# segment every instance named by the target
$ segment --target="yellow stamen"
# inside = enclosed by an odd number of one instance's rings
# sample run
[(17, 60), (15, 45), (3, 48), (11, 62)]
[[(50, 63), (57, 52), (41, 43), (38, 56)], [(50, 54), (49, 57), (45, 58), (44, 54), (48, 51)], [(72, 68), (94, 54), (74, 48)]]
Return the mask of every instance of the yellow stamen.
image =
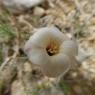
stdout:
[(50, 42), (46, 49), (47, 52), (49, 56), (52, 56), (58, 53), (59, 51), (59, 47), (58, 43), (54, 42)]

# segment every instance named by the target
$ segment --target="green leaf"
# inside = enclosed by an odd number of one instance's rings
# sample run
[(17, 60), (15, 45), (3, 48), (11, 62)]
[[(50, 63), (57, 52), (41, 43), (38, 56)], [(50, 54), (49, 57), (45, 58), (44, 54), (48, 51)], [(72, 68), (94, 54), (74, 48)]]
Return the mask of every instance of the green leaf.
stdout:
[(69, 95), (68, 94), (70, 91), (71, 90), (68, 84), (64, 81), (60, 81), (59, 85), (62, 90), (64, 91), (65, 95)]
[(0, 66), (3, 61), (2, 50), (1, 46), (0, 49)]
[(5, 24), (1, 24), (0, 27), (0, 42), (7, 42), (8, 41), (16, 35), (13, 33), (13, 31), (12, 27), (8, 26), (10, 25)]

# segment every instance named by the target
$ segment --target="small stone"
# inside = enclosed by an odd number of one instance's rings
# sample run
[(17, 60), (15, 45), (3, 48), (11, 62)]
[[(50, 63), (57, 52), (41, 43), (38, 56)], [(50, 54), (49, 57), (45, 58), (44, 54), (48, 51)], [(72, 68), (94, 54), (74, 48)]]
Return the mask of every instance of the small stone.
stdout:
[(45, 14), (45, 10), (43, 8), (39, 7), (35, 7), (33, 13), (34, 11), (34, 15), (39, 16), (41, 16)]
[(2, 2), (1, 2), (6, 8), (7, 9), (11, 12), (14, 13), (18, 13), (26, 10), (37, 5), (41, 4), (44, 0), (2, 0)]
[(75, 72), (73, 72), (72, 75), (73, 78), (77, 77), (77, 73)]
[(95, 74), (95, 69), (94, 68), (90, 68), (89, 70), (90, 72)]
[(82, 65), (82, 68), (85, 69), (89, 69), (89, 67), (87, 63), (85, 61)]
[(26, 62), (24, 65), (24, 70), (27, 72), (31, 72), (32, 70), (32, 68), (31, 63)]

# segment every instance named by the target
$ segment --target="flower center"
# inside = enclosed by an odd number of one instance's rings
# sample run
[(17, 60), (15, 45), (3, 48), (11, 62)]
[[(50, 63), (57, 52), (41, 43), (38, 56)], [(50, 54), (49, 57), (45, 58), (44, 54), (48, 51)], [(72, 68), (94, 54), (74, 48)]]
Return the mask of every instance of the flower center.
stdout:
[(58, 53), (59, 51), (59, 47), (58, 43), (52, 42), (50, 42), (48, 46), (47, 45), (46, 50), (49, 56), (52, 56)]

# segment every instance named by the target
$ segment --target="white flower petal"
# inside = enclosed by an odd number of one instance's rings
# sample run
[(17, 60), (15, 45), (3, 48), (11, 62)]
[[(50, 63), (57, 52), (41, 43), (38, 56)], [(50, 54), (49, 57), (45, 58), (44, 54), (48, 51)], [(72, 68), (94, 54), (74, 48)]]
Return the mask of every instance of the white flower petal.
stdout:
[(65, 40), (60, 47), (60, 52), (62, 52), (68, 55), (72, 56), (76, 56), (78, 53), (78, 45), (76, 41), (74, 40)]
[(26, 51), (26, 53), (30, 61), (34, 64), (41, 65), (41, 64), (49, 62), (49, 57), (51, 56), (49, 56), (44, 48), (41, 48), (34, 45), (33, 46), (32, 44), (31, 49), (28, 50), (30, 51)]
[(62, 33), (55, 27), (45, 27), (47, 28), (42, 28), (38, 29), (38, 32), (37, 30), (35, 34), (34, 32), (34, 35), (30, 37), (29, 42), (29, 43), (34, 44), (40, 47), (44, 47), (43, 48), (47, 46), (48, 43), (49, 45), (49, 42), (53, 41), (51, 40), (56, 41), (60, 44), (64, 41), (62, 40), (65, 40), (66, 37), (62, 34), (64, 33)]
[(71, 65), (70, 67), (70, 62), (69, 57), (61, 53), (59, 54), (58, 54), (54, 56), (51, 57), (50, 59), (51, 59), (50, 63), (46, 64), (43, 64), (41, 67), (43, 71), (44, 74), (50, 77), (55, 77), (59, 76), (64, 73), (65, 74), (68, 70), (69, 72)]

